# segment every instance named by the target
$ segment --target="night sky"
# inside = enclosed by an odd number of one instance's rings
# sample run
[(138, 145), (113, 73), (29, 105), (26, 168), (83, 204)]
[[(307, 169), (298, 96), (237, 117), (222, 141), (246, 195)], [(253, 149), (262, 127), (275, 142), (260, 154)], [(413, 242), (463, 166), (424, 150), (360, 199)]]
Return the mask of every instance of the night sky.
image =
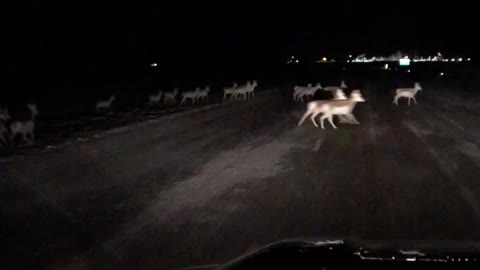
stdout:
[(356, 55), (363, 52), (387, 55), (399, 50), (417, 50), (418, 54), (440, 51), (452, 54), (475, 56), (476, 15), (472, 0), (468, 5), (455, 0), (448, 5), (425, 1), (421, 4), (416, 1), (319, 1), (314, 5), (303, 5), (296, 1), (286, 4), (234, 4), (230, 1), (197, 1), (188, 3), (179, 1), (158, 1), (148, 4), (142, 4), (138, 1), (123, 4), (112, 2), (89, 4), (78, 0), (75, 4), (51, 4), (38, 0), (36, 4), (6, 8), (2, 10), (3, 35), (1, 60), (3, 77), (23, 75), (48, 76), (81, 72), (95, 73), (107, 69), (134, 69), (155, 61), (164, 66), (178, 66), (205, 62), (210, 66), (277, 63), (292, 54), (307, 58), (317, 58), (323, 56), (342, 56), (350, 53)]

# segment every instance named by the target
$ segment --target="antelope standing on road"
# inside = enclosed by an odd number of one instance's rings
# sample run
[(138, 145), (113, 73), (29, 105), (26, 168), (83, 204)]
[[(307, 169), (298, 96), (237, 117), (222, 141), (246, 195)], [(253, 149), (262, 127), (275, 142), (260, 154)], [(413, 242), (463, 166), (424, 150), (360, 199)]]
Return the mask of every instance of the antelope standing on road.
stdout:
[(410, 100), (413, 99), (414, 103), (417, 104), (417, 102), (415, 98), (416, 93), (422, 89), (419, 83), (417, 81), (414, 86), (414, 88), (400, 88), (396, 89), (395, 94), (396, 92), (393, 102), (394, 104), (398, 105), (398, 99), (402, 97), (404, 97), (408, 99), (408, 104), (410, 107)]
[(6, 125), (2, 122), (0, 122), (0, 145), (8, 145), (8, 130)]
[(228, 96), (232, 97), (238, 87), (238, 86), (237, 82), (234, 82), (232, 87), (225, 87), (223, 90), (224, 94), (223, 96), (223, 100), (226, 100)]
[(294, 86), (293, 100), (295, 101), (299, 101), (299, 94), (305, 90), (312, 88), (312, 84), (310, 82), (306, 87), (304, 86)]
[(255, 79), (247, 90), (247, 97), (250, 98), (254, 98), (255, 96), (255, 92), (254, 94), (255, 89), (258, 85), (258, 83)]
[(342, 80), (340, 86), (328, 86), (322, 89), (325, 91), (332, 92), (337, 90), (338, 89), (343, 90), (348, 88), (346, 84), (344, 83), (346, 82)]
[(112, 102), (116, 99), (115, 96), (112, 95), (108, 100), (103, 100), (97, 101), (96, 106), (96, 111), (99, 112), (103, 111), (107, 111), (111, 109)]
[(206, 86), (205, 89), (199, 91), (198, 96), (197, 94), (197, 99), (200, 101), (208, 101), (208, 95), (210, 91), (210, 86)]
[(315, 120), (315, 118), (318, 114), (323, 113), (320, 119), (321, 123), (321, 128), (324, 129), (324, 120), (328, 119), (333, 128), (338, 129), (333, 122), (333, 115), (341, 115), (345, 116), (349, 119), (354, 119), (352, 112), (357, 102), (365, 102), (365, 100), (362, 96), (360, 90), (353, 90), (349, 98), (345, 100), (314, 101), (308, 103), (306, 113), (302, 117), (298, 124), (300, 126), (304, 122), (306, 118), (310, 115), (310, 119), (315, 126), (315, 127), (319, 127)]
[(7, 123), (11, 118), (7, 108), (3, 109), (0, 108), (0, 145), (8, 145), (8, 142), (10, 138), (10, 136), (8, 136), (8, 132)]
[(192, 105), (196, 103), (197, 100), (200, 93), (200, 89), (198, 86), (194, 91), (190, 91), (182, 92), (182, 96), (181, 105), (186, 104), (188, 98), (192, 100)]
[(310, 88), (304, 90), (298, 94), (298, 99), (302, 101), (303, 101), (303, 97), (306, 96), (308, 98), (312, 99), (315, 94), (318, 91), (316, 90), (322, 89), (322, 87), (320, 83), (317, 83), (316, 85)]
[(151, 106), (154, 105), (158, 105), (159, 102), (163, 93), (162, 89), (161, 91), (160, 89), (159, 92), (155, 95), (151, 95), (148, 97), (149, 101), (149, 105)]
[(257, 85), (257, 81), (253, 81), (253, 82), (248, 81), (245, 85), (242, 85), (238, 87), (232, 95), (235, 99), (239, 99), (240, 96), (242, 96), (244, 100), (247, 100), (248, 97), (252, 95), (248, 93), (252, 93)]
[(30, 144), (34, 144), (34, 135), (35, 119), (37, 115), (38, 117), (38, 112), (37, 108), (35, 104), (27, 104), (27, 106), (30, 112), (30, 119), (29, 119), (25, 121), (16, 121), (11, 124), (11, 141), (14, 141), (16, 135), (21, 134), (24, 141)]
[(178, 93), (179, 92), (177, 88), (174, 88), (174, 90), (169, 92), (165, 92), (164, 95), (164, 104), (176, 104), (176, 97)]
[(1, 107), (0, 110), (0, 123), (1, 121), (6, 122), (11, 119), (11, 117), (9, 113), (8, 108), (2, 109)]

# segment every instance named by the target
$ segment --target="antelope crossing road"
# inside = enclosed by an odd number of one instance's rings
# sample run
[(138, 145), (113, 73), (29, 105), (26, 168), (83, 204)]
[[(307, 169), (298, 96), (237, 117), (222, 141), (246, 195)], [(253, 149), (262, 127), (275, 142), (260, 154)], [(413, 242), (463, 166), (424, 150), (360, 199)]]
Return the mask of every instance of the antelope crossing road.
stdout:
[(339, 130), (333, 130), (327, 122), (325, 130), (315, 128), (308, 120), (300, 127), (295, 126), (304, 112), (305, 104), (291, 102), (291, 90), (281, 89), (245, 102), (233, 102), (192, 113), (173, 114), (153, 121), (131, 124), (67, 146), (32, 152), (0, 162), (0, 219), (2, 254), (1, 269), (166, 269), (224, 262), (244, 252), (277, 240), (295, 237), (310, 237), (391, 241), (409, 240), (422, 242), (439, 241), (474, 242), (480, 240), (480, 157), (479, 97), (466, 100), (464, 94), (446, 90), (429, 92), (427, 84), (417, 97), (418, 105), (407, 106), (404, 99), (395, 107), (390, 92), (366, 84), (363, 93), (368, 102), (356, 105), (355, 114), (361, 125), (338, 124)]

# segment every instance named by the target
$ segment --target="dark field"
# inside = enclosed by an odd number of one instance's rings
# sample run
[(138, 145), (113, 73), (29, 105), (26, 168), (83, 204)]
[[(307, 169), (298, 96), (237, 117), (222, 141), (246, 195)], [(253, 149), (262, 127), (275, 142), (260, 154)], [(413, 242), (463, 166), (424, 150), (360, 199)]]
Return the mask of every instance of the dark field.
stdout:
[[(368, 242), (455, 242), (475, 245), (480, 239), (480, 157), (479, 96), (472, 81), (451, 77), (439, 78), (433, 73), (422, 80), (420, 73), (411, 74), (367, 76), (353, 72), (345, 78), (351, 89), (360, 88), (368, 102), (358, 104), (354, 112), (361, 125), (340, 125), (336, 131), (327, 124), (325, 130), (315, 128), (308, 120), (300, 127), (295, 126), (306, 108), (304, 104), (291, 102), (292, 84), (260, 82), (257, 96), (254, 100), (221, 103), (217, 85), (209, 103), (191, 108), (163, 107), (146, 110), (139, 94), (137, 105), (119, 106), (112, 115), (98, 117), (80, 101), (78, 113), (63, 117), (44, 108), (45, 119), (39, 118), (37, 146), (11, 149), (0, 161), (0, 226), (3, 255), (0, 264), (1, 269), (165, 269), (224, 262), (246, 251), (277, 240), (294, 237), (353, 238)], [(403, 99), (398, 107), (391, 104), (394, 87), (408, 87), (418, 79), (424, 89), (417, 94), (418, 105), (407, 106)], [(304, 83), (317, 81), (313, 73), (295, 80)], [(324, 86), (338, 84), (339, 75), (330, 81), (319, 80)], [(40, 116), (46, 103), (39, 103)], [(316, 98), (328, 98), (325, 94), (319, 93)]]

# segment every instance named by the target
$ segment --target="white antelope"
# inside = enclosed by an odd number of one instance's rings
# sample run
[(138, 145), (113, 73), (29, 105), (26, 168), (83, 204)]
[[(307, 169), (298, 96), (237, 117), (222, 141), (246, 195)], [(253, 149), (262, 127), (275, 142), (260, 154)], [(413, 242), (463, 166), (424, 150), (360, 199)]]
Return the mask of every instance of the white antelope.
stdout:
[(347, 88), (348, 88), (344, 81), (341, 81), (341, 82), (340, 86), (328, 86), (322, 89), (325, 91), (330, 91), (328, 92), (336, 91), (338, 89), (343, 90)]
[(347, 99), (347, 97), (342, 89), (337, 89), (337, 90), (332, 92), (333, 98), (333, 100), (343, 100)]
[(4, 122), (0, 122), (0, 145), (8, 145), (9, 138), (8, 133), (8, 129)]
[(101, 100), (96, 102), (96, 111), (99, 112), (103, 111), (107, 111), (111, 109), (112, 102), (116, 99), (115, 96), (112, 95), (108, 100)]
[(153, 105), (157, 105), (159, 102), (163, 94), (163, 91), (159, 90), (159, 92), (155, 95), (151, 95), (148, 97), (149, 101), (149, 105), (151, 106)]
[(164, 103), (165, 105), (170, 103), (175, 104), (176, 104), (176, 97), (178, 93), (178, 89), (176, 88), (174, 88), (174, 90), (169, 92), (165, 92), (164, 95)]
[(0, 108), (0, 144), (7, 145), (9, 140), (8, 132), (7, 123), (11, 118), (7, 108), (3, 109)]
[(253, 82), (247, 90), (246, 93), (248, 98), (254, 98), (255, 96), (255, 92), (254, 94), (255, 89), (258, 85), (258, 83), (255, 79)]
[(16, 121), (12, 123), (10, 127), (11, 129), (11, 141), (14, 141), (16, 135), (21, 134), (24, 141), (30, 144), (34, 144), (34, 135), (35, 119), (38, 114), (38, 112), (37, 108), (35, 104), (27, 104), (27, 106), (31, 114), (31, 116), (29, 120), (23, 121)]
[(410, 100), (413, 99), (414, 103), (417, 104), (417, 102), (415, 98), (416, 93), (422, 89), (419, 83), (417, 81), (414, 86), (414, 88), (400, 88), (396, 89), (395, 94), (396, 92), (393, 102), (394, 104), (398, 105), (398, 99), (402, 97), (404, 97), (408, 99), (408, 104), (410, 107)]
[(11, 117), (9, 113), (8, 108), (2, 109), (0, 107), (0, 121), (6, 122), (11, 119)]
[(305, 90), (312, 88), (312, 84), (310, 82), (306, 87), (302, 86), (294, 86), (293, 100), (295, 101), (299, 101), (298, 95)]
[(238, 86), (237, 82), (234, 82), (232, 87), (227, 87), (223, 88), (223, 94), (224, 92), (223, 99), (224, 100), (226, 100), (228, 96), (232, 97), (236, 90), (237, 90)]
[[(350, 117), (350, 118), (344, 115), (337, 115), (339, 119), (339, 123), (360, 124), (359, 123), (356, 119), (352, 113), (352, 117)], [(333, 100), (346, 100), (347, 98), (347, 97), (342, 89), (338, 89), (332, 92), (333, 98)]]
[(208, 86), (206, 86), (205, 89), (201, 90), (200, 91), (197, 96), (197, 99), (203, 101), (208, 101), (208, 95), (210, 91), (210, 87)]
[(306, 113), (302, 117), (298, 124), (300, 126), (304, 122), (306, 118), (310, 115), (310, 119), (315, 126), (315, 127), (319, 127), (315, 120), (315, 118), (318, 114), (323, 113), (320, 119), (321, 121), (321, 128), (324, 129), (324, 120), (328, 119), (333, 128), (338, 129), (333, 122), (333, 115), (340, 115), (345, 116), (350, 119), (354, 118), (352, 112), (357, 102), (365, 102), (365, 100), (362, 96), (360, 90), (353, 90), (349, 98), (345, 100), (314, 101), (308, 103)]
[(200, 89), (198, 86), (194, 91), (190, 91), (182, 92), (182, 96), (181, 105), (186, 104), (187, 99), (191, 99), (192, 100), (192, 104), (195, 104), (197, 100), (200, 93)]
[(316, 90), (322, 89), (322, 87), (320, 83), (317, 83), (316, 85), (310, 88), (304, 90), (298, 94), (298, 99), (302, 101), (303, 101), (303, 97), (306, 96), (308, 98), (312, 99), (315, 94), (318, 91)]
[(241, 95), (245, 101), (248, 97), (248, 94), (251, 90), (252, 86), (253, 88), (256, 86), (255, 83), (251, 83), (249, 80), (245, 85), (242, 85), (236, 88), (235, 92), (232, 95), (233, 98), (238, 99)]

